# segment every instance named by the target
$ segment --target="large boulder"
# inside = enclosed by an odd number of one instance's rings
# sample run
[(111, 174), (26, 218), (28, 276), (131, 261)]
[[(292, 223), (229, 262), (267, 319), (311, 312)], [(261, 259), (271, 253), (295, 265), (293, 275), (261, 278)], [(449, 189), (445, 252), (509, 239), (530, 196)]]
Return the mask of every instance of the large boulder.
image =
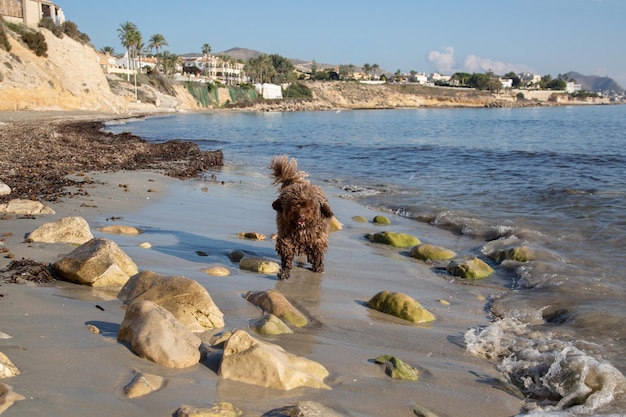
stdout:
[(248, 301), (262, 309), (264, 312), (269, 313), (296, 327), (302, 327), (308, 324), (308, 320), (306, 316), (290, 303), (284, 295), (278, 291), (274, 290), (269, 290), (265, 291), (248, 292), (245, 297)]
[(384, 313), (388, 314), (416, 323), (427, 323), (435, 320), (435, 317), (418, 302), (410, 296), (402, 293), (386, 291), (381, 291), (372, 297), (368, 302), (369, 307)]
[(289, 353), (277, 345), (257, 340), (244, 331), (236, 330), (225, 343), (223, 355), (218, 374), (223, 378), (270, 388), (288, 390), (300, 387), (308, 387), (322, 389), (331, 389), (323, 381), (330, 373), (320, 364), (303, 357), (299, 357)]
[(443, 247), (437, 246), (430, 244), (420, 244), (410, 249), (410, 256), (417, 259), (424, 261), (428, 261), (447, 260), (454, 258), (457, 254), (455, 252), (449, 249)]
[(105, 238), (94, 238), (75, 249), (63, 258), (52, 265), (53, 271), (64, 280), (78, 284), (93, 286), (123, 286), (131, 276), (138, 272), (137, 266), (128, 255), (121, 250), (115, 242)]
[(30, 215), (55, 214), (55, 211), (49, 207), (37, 201), (30, 200), (24, 199), (13, 199), (6, 203), (0, 204), (0, 213), (8, 213)]
[(495, 271), (490, 266), (480, 259), (475, 257), (471, 257), (458, 260), (454, 260), (449, 263), (446, 269), (449, 274), (471, 280), (485, 279)]
[(29, 234), (28, 238), (33, 241), (37, 242), (52, 243), (60, 243), (83, 244), (94, 238), (86, 220), (81, 217), (64, 217), (55, 222), (46, 223), (42, 225)]
[(128, 343), (132, 352), (141, 357), (169, 368), (185, 368), (198, 363), (200, 359), (200, 338), (193, 333), (181, 323), (166, 309), (151, 301), (144, 300), (135, 302), (128, 307), (117, 335), (117, 341)]
[(384, 244), (399, 248), (411, 247), (420, 244), (420, 241), (417, 237), (407, 234), (387, 231), (380, 232), (366, 235), (372, 242)]
[(123, 303), (130, 305), (141, 300), (148, 300), (156, 303), (167, 310), (192, 332), (202, 332), (216, 328), (220, 328), (224, 326), (223, 314), (215, 304), (207, 290), (196, 281), (182, 276), (168, 276), (160, 275), (150, 271), (142, 271), (128, 280), (117, 296)]

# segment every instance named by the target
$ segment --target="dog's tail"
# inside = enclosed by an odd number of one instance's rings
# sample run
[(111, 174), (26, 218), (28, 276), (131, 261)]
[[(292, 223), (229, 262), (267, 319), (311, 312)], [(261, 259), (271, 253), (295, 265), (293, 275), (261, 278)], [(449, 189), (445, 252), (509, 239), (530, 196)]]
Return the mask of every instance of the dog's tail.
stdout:
[(295, 158), (290, 159), (286, 154), (274, 157), (269, 167), (273, 172), (274, 180), (273, 184), (275, 185), (282, 184), (281, 188), (285, 187), (293, 183), (301, 181), (309, 175), (303, 171), (298, 171), (297, 166), (297, 162)]

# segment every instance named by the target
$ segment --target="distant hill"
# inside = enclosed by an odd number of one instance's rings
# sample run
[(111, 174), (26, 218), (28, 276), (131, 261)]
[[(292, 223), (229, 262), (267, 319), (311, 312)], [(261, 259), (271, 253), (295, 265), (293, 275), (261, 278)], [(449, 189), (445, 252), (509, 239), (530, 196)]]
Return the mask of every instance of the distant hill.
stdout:
[(620, 93), (624, 93), (625, 90), (615, 81), (612, 78), (604, 76), (588, 76), (572, 71), (571, 71), (565, 74), (569, 79), (573, 79), (580, 84), (582, 89), (588, 91), (602, 92), (609, 91), (614, 91)]

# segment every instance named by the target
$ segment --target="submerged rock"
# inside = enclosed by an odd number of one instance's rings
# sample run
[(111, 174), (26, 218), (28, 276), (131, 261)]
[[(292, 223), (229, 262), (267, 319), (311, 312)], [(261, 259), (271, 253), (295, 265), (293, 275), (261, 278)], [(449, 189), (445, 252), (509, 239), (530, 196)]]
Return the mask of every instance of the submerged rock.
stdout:
[(13, 405), (16, 401), (20, 401), (25, 399), (25, 397), (13, 391), (12, 386), (2, 383), (0, 383), (0, 414), (1, 414)]
[(217, 402), (210, 408), (198, 408), (188, 405), (182, 405), (176, 412), (175, 417), (239, 417), (243, 415), (242, 411), (233, 405), (227, 402)]
[(453, 258), (457, 255), (455, 252), (449, 249), (442, 247), (429, 244), (420, 244), (410, 249), (410, 256), (417, 259), (425, 261), (438, 260), (448, 260)]
[(454, 260), (450, 262), (446, 269), (451, 275), (461, 277), (470, 280), (484, 279), (490, 275), (495, 271), (487, 264), (478, 258), (474, 257), (460, 260)]
[(227, 268), (223, 266), (214, 266), (207, 268), (203, 269), (203, 272), (207, 273), (208, 275), (215, 276), (229, 276), (231, 271)]
[(253, 323), (251, 327), (259, 334), (264, 335), (277, 335), (287, 333), (294, 333), (281, 319), (274, 315), (269, 313), (265, 313), (260, 319)]
[(134, 226), (122, 225), (109, 225), (107, 226), (96, 229), (99, 231), (108, 234), (127, 235), (131, 236), (135, 235), (139, 235), (142, 231)]
[(369, 307), (384, 313), (388, 314), (416, 323), (424, 323), (434, 321), (435, 317), (415, 300), (411, 297), (402, 293), (386, 291), (381, 291), (372, 297), (368, 302)]
[(280, 319), (289, 323), (296, 327), (302, 327), (308, 324), (308, 320), (306, 316), (290, 303), (284, 295), (278, 291), (274, 290), (269, 290), (265, 291), (248, 292), (245, 297), (248, 301), (262, 309), (264, 312), (272, 314)]
[(391, 223), (390, 220), (386, 216), (382, 215), (378, 215), (373, 218), (373, 223), (381, 225), (388, 225)]
[(194, 334), (174, 317), (168, 310), (151, 301), (136, 301), (128, 307), (117, 335), (117, 341), (130, 343), (130, 350), (138, 356), (169, 368), (185, 368), (198, 363), (200, 359), (200, 338)]
[(160, 376), (141, 372), (137, 372), (131, 381), (124, 388), (125, 395), (129, 398), (137, 398), (146, 395), (159, 389), (164, 386), (164, 378)]
[(401, 248), (410, 247), (421, 244), (420, 240), (416, 237), (408, 234), (392, 232), (388, 231), (365, 235), (373, 242), (376, 243), (386, 244), (394, 247)]
[(385, 364), (385, 373), (394, 379), (408, 380), (413, 381), (417, 381), (419, 377), (419, 371), (401, 360), (393, 356), (389, 355), (381, 355), (375, 359), (376, 364)]
[(365, 217), (358, 215), (357, 216), (353, 216), (352, 219), (353, 221), (363, 223), (367, 223), (367, 219)]
[(75, 249), (63, 258), (52, 265), (53, 271), (66, 281), (78, 284), (93, 286), (123, 286), (131, 276), (138, 272), (136, 264), (111, 240), (104, 238), (94, 238)]
[(226, 342), (219, 371), (219, 375), (223, 378), (276, 389), (289, 390), (300, 387), (308, 387), (322, 389), (331, 389), (323, 381), (330, 373), (320, 364), (311, 360), (288, 353), (284, 349), (277, 345), (257, 340), (244, 331), (236, 330)]
[(182, 276), (168, 276), (160, 275), (150, 271), (144, 271), (130, 278), (118, 294), (118, 299), (128, 305), (141, 300), (153, 301), (167, 310), (192, 332), (200, 332), (224, 326), (223, 314), (214, 302), (206, 289), (196, 281)]
[(518, 246), (494, 252), (490, 257), (491, 258), (498, 263), (501, 263), (506, 260), (510, 260), (520, 262), (527, 262), (536, 259), (536, 255), (533, 249), (527, 246)]
[(244, 256), (239, 262), (240, 269), (246, 270), (263, 274), (272, 275), (276, 274), (280, 268), (278, 263), (263, 258), (257, 257), (252, 257)]
[(36, 242), (53, 243), (60, 243), (83, 244), (94, 238), (90, 228), (86, 220), (81, 217), (64, 217), (55, 222), (47, 223), (40, 226), (28, 235), (28, 239)]

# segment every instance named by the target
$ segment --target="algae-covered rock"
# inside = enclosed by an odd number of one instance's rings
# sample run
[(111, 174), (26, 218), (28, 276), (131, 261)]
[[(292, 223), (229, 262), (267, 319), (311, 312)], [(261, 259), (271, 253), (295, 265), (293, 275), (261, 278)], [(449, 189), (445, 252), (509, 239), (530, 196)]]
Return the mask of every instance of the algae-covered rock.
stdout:
[(443, 247), (437, 246), (430, 244), (420, 244), (410, 249), (410, 256), (417, 259), (425, 261), (438, 260), (448, 260), (453, 258), (457, 255), (455, 252), (449, 249)]
[(509, 248), (504, 250), (498, 251), (489, 256), (495, 261), (499, 263), (503, 262), (505, 260), (510, 260), (520, 262), (527, 262), (536, 259), (536, 254), (530, 247), (526, 246), (516, 246), (518, 247)]
[(263, 274), (272, 275), (277, 273), (280, 269), (279, 265), (275, 262), (265, 259), (257, 257), (248, 257), (246, 256), (239, 261), (240, 269), (246, 270)]
[(411, 366), (405, 362), (393, 356), (389, 355), (381, 355), (375, 359), (376, 364), (385, 364), (385, 373), (394, 379), (409, 380), (414, 381), (418, 380), (419, 376), (419, 371)]
[(376, 224), (385, 225), (391, 224), (390, 219), (383, 215), (378, 215), (373, 218), (373, 222)]
[(384, 313), (388, 314), (416, 323), (424, 323), (434, 321), (435, 317), (418, 302), (411, 297), (402, 293), (386, 291), (381, 291), (371, 298), (368, 302), (369, 307)]
[(352, 217), (352, 220), (356, 222), (365, 223), (367, 222), (367, 219), (365, 217), (358, 215)]
[(343, 224), (334, 216), (332, 216), (330, 222), (330, 232), (334, 232), (339, 231), (343, 229)]
[(385, 231), (366, 235), (372, 242), (390, 245), (391, 246), (401, 248), (410, 247), (418, 245), (422, 242), (416, 237), (408, 234)]
[(471, 280), (485, 279), (495, 271), (490, 266), (483, 261), (475, 257), (472, 258), (459, 260), (454, 260), (449, 263), (446, 269), (449, 274)]
[(272, 314), (268, 313), (263, 315), (260, 319), (253, 323), (251, 326), (258, 334), (265, 335), (277, 335), (287, 333), (293, 333), (293, 331), (279, 318)]

